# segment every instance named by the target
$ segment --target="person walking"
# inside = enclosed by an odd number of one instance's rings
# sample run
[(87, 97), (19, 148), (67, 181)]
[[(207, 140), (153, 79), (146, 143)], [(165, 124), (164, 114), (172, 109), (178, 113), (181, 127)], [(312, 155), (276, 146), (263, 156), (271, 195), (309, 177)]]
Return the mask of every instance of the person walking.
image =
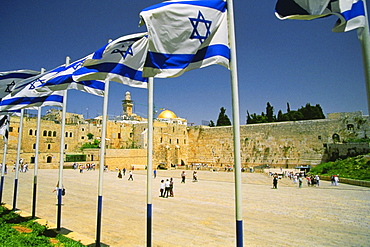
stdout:
[(155, 170), (154, 168), (153, 174), (154, 178), (156, 178), (157, 172), (156, 168)]
[(195, 171), (193, 171), (193, 182), (198, 182), (197, 176), (197, 172)]
[(129, 171), (129, 176), (128, 180), (132, 180), (133, 182), (133, 175), (132, 171)]
[(182, 171), (181, 176), (181, 180), (182, 178), (181, 183), (185, 183), (186, 176), (186, 172), (184, 171)]
[(118, 178), (121, 179), (122, 179), (122, 174), (120, 168), (118, 171)]
[(273, 177), (273, 189), (277, 189), (278, 180), (278, 176), (276, 173)]

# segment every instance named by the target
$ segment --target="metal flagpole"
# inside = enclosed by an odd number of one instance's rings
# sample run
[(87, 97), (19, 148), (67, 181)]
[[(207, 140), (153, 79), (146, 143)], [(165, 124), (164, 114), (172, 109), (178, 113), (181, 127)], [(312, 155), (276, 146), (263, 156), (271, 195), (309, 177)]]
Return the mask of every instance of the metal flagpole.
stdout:
[[(4, 137), (4, 147), (2, 163), (1, 175), (0, 188), (0, 204), (2, 203), (2, 199), (4, 182), (5, 177), (4, 177), (6, 170), (6, 158), (8, 142), (8, 139), (5, 135)], [(7, 128), (7, 131), (9, 131), (10, 117), (9, 113), (7, 116), (8, 120), (6, 128)]]
[[(35, 218), (36, 216), (36, 212), (37, 192), (37, 181), (38, 171), (39, 145), (40, 135), (41, 115), (41, 107), (39, 107), (38, 110), (37, 126), (36, 133), (36, 142), (35, 151), (34, 170), (33, 190), (33, 194), (32, 213), (32, 218)], [(43, 67), (41, 70), (41, 74), (45, 73), (45, 69)]]
[(100, 151), (99, 172), (98, 196), (97, 218), (96, 239), (96, 247), (100, 247), (101, 235), (101, 231), (102, 211), (102, 202), (103, 180), (103, 176), (105, 164), (104, 162), (105, 154), (106, 129), (108, 112), (108, 105), (109, 85), (110, 81), (109, 80), (105, 80), (104, 96), (103, 109), (102, 130), (101, 134)]
[[(66, 120), (67, 98), (68, 90), (64, 90), (63, 93), (62, 115), (61, 135), (60, 146), (60, 156), (59, 173), (57, 194), (58, 198), (57, 209), (57, 226), (56, 230), (60, 231), (61, 227), (61, 217), (62, 201), (63, 179), (63, 168), (64, 164), (65, 142), (65, 126)], [(70, 57), (66, 56), (66, 65), (67, 67), (70, 63)]]
[(18, 190), (18, 183), (19, 171), (20, 155), (22, 139), (23, 127), (24, 109), (21, 109), (21, 113), (19, 126), (18, 141), (16, 159), (15, 173), (14, 188), (13, 202), (13, 206), (12, 210), (14, 211), (16, 210), (16, 206)]
[(370, 114), (370, 42), (369, 25), (367, 11), (366, 0), (363, 0), (364, 5), (365, 17), (365, 25), (363, 29), (359, 28), (358, 31), (358, 37), (360, 41), (362, 50), (364, 69), (366, 84), (367, 96), (368, 110), (369, 116)]
[(153, 144), (153, 98), (154, 78), (149, 76), (148, 81), (148, 129), (147, 136), (148, 134), (147, 143), (147, 245), (148, 247), (152, 246), (152, 166)]
[(230, 68), (232, 92), (233, 120), (234, 151), (234, 165), (235, 187), (235, 193), (236, 227), (236, 245), (239, 247), (243, 247), (243, 233), (242, 210), (242, 192), (241, 173), (241, 169), (240, 136), (240, 126), (239, 109), (238, 86), (237, 62), (236, 55), (235, 27), (234, 25), (233, 0), (227, 0), (228, 24), (229, 35), (230, 55)]

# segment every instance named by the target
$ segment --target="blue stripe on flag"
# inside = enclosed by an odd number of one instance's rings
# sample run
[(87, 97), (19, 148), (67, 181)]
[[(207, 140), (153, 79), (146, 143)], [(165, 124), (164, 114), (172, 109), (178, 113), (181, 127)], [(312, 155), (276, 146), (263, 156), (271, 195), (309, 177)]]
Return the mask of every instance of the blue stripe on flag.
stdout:
[(215, 56), (222, 56), (230, 60), (230, 48), (224, 45), (219, 44), (217, 45), (213, 45), (205, 47), (198, 51), (195, 55), (191, 54), (167, 54), (152, 52), (148, 52), (149, 59), (146, 60), (145, 67), (149, 67), (163, 69), (182, 69), (187, 67), (190, 60), (190, 63), (198, 62)]
[(83, 75), (93, 73), (107, 73), (116, 74), (134, 80), (142, 82), (147, 82), (147, 78), (142, 77), (142, 72), (131, 68), (123, 64), (113, 63), (103, 63), (99, 64), (85, 67), (83, 67), (75, 72), (74, 75)]
[(103, 81), (99, 81), (92, 80), (88, 81), (74, 82), (77, 84), (83, 85), (83, 86), (104, 91), (105, 87), (105, 83)]
[(62, 103), (63, 101), (63, 96), (59, 95), (48, 95), (50, 96), (36, 97), (16, 97), (8, 99), (4, 99), (1, 101), (1, 105), (5, 106), (8, 105), (29, 105), (39, 103), (51, 102)]
[(365, 16), (364, 6), (363, 1), (359, 1), (353, 4), (351, 9), (342, 13), (341, 13), (345, 19), (346, 21), (350, 20), (359, 16)]
[(30, 77), (34, 76), (37, 74), (25, 73), (12, 73), (2, 76), (0, 76), (0, 80), (9, 79), (14, 79), (12, 78), (16, 79), (17, 78), (22, 79), (26, 79)]
[(163, 7), (174, 4), (182, 4), (199, 6), (211, 8), (219, 11), (224, 12), (226, 11), (226, 2), (225, 2), (221, 0), (206, 0), (202, 1), (185, 1), (169, 2), (165, 2), (154, 5), (146, 8), (142, 10), (142, 12), (151, 10)]

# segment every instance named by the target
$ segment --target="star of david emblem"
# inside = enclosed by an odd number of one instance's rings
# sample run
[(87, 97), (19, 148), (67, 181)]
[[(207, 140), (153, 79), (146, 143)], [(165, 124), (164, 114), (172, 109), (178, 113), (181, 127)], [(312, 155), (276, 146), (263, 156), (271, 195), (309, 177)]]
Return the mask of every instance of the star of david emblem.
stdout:
[(190, 37), (190, 39), (199, 39), (199, 40), (201, 44), (207, 39), (210, 34), (210, 28), (212, 24), (212, 21), (206, 20), (201, 12), (199, 10), (197, 18), (189, 18), (190, 21), (192, 26), (193, 26), (193, 31)]
[[(125, 60), (128, 55), (134, 56), (133, 55), (132, 45), (131, 45), (125, 50), (116, 49), (111, 52), (111, 54), (116, 53), (120, 53), (123, 58), (124, 58)], [(125, 47), (123, 44), (122, 47)]]
[(38, 79), (36, 80), (31, 82), (30, 85), (29, 90), (32, 90), (36, 88), (35, 84), (38, 82), (41, 84), (42, 84), (44, 80)]
[(8, 83), (5, 91), (5, 92), (10, 93), (11, 93), (15, 85), (15, 81), (12, 81), (9, 85)]

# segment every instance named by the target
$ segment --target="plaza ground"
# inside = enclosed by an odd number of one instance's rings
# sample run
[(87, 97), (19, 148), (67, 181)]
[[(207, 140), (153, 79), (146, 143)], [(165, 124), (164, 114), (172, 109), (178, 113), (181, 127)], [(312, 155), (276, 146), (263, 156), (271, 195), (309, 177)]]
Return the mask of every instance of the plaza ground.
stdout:
[[(320, 187), (307, 187), (306, 182), (302, 189), (287, 178), (279, 180), (278, 189), (272, 189), (272, 178), (263, 173), (242, 173), (244, 246), (369, 246), (370, 238), (370, 188), (341, 184), (332, 187), (328, 181), (321, 181)], [(220, 172), (198, 171), (199, 182), (191, 182), (192, 171), (188, 170), (186, 183), (181, 183), (180, 170), (163, 171), (159, 170), (152, 186), (153, 221), (152, 228), (153, 246), (235, 246), (235, 229), (234, 174), (230, 172)], [(134, 181), (127, 181), (128, 175), (119, 180), (115, 171), (104, 172), (103, 206), (101, 242), (110, 246), (146, 246), (146, 171), (134, 170)], [(96, 236), (96, 223), (98, 171), (86, 171), (80, 174), (78, 170), (63, 170), (66, 194), (63, 198), (62, 217), (62, 227), (64, 232), (73, 231), (70, 235), (86, 244), (93, 244)], [(58, 179), (58, 169), (40, 169), (38, 173), (38, 187), (37, 216), (47, 221), (50, 228), (56, 225), (56, 196), (53, 192)], [(20, 174), (16, 208), (26, 213), (32, 211), (33, 170)], [(5, 177), (3, 196), (3, 203), (13, 205), (14, 181), (14, 172), (10, 172)], [(174, 177), (174, 189), (175, 197), (163, 198), (159, 197), (160, 180)]]

